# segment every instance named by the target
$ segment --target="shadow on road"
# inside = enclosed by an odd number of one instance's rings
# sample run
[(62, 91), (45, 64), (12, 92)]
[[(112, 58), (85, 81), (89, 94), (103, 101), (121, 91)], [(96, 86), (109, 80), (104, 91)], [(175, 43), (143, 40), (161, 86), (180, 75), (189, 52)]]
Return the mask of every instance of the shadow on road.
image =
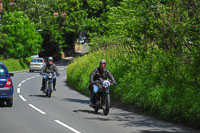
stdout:
[(141, 131), (141, 133), (171, 133), (171, 131)]
[(37, 71), (31, 72), (27, 71), (26, 73), (36, 73), (40, 74), (41, 71)]
[(67, 98), (65, 98), (60, 101), (66, 101), (78, 103), (84, 104), (88, 104), (89, 106), (90, 101), (89, 100), (77, 99)]
[[(188, 128), (177, 125), (171, 124), (173, 123), (168, 123), (157, 120), (151, 117), (140, 115), (130, 112), (129, 113), (125, 112), (120, 112), (122, 113), (112, 113), (110, 117), (112, 121), (119, 121), (123, 123), (121, 125), (124, 127), (131, 127), (135, 126), (139, 128), (141, 128), (141, 132), (144, 133), (149, 133), (153, 132), (160, 133), (179, 132), (188, 132), (192, 131), (188, 129)], [(143, 130), (144, 127), (149, 130)]]
[[(97, 117), (93, 118), (87, 118), (88, 120), (92, 120), (105, 121), (112, 121), (114, 120), (104, 117), (105, 118), (100, 117)], [(103, 116), (105, 116), (103, 114), (99, 113), (100, 114)]]
[(28, 95), (31, 97), (38, 97), (43, 98), (47, 98), (47, 96), (45, 95), (39, 94), (41, 95)]
[(124, 112), (123, 111), (120, 113), (112, 113), (112, 110), (110, 110), (110, 113), (106, 117), (101, 111), (101, 110), (97, 113), (96, 113), (92, 110), (74, 110), (73, 112), (79, 113), (80, 112), (81, 112), (89, 114), (98, 114), (94, 117), (88, 117), (84, 119), (91, 120), (95, 120), (105, 122), (105, 121), (110, 122), (117, 122), (122, 126), (125, 128), (128, 128), (135, 127), (142, 133), (165, 133), (176, 132), (187, 133), (192, 131), (186, 127), (181, 126), (156, 120), (154, 118), (136, 114), (131, 112), (130, 113)]
[(100, 114), (102, 113), (96, 112), (95, 112), (92, 110), (73, 110), (73, 112), (78, 113), (80, 112), (90, 114)]

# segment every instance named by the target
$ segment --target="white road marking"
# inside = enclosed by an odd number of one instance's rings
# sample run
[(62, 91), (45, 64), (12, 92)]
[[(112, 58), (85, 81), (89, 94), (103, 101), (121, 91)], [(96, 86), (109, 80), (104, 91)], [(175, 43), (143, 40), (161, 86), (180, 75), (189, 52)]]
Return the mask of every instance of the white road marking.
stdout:
[(20, 87), (22, 85), (20, 84), (17, 86)]
[(31, 77), (32, 79), (36, 77), (34, 76)]
[[(70, 130), (75, 133), (81, 133), (81, 132), (77, 130), (72, 127), (71, 127), (68, 125), (58, 120), (54, 120), (55, 122), (64, 127)], [(45, 115), (46, 113), (40, 109), (31, 104), (28, 104), (30, 107), (42, 114)], [(36, 76), (30, 78), (26, 78), (28, 79), (22, 81), (21, 83), (23, 83), (28, 80), (38, 77), (40, 77), (40, 75), (36, 75)], [(18, 96), (22, 99), (22, 100), (26, 102), (27, 100), (21, 95)], [(17, 88), (17, 92), (20, 93), (20, 88)], [(59, 69), (62, 70), (64, 70), (64, 68)], [(20, 87), (21, 85), (22, 84), (17, 85)]]
[(42, 114), (47, 114), (45, 112), (39, 109), (33, 105), (31, 104), (28, 105), (37, 111)]
[(20, 88), (17, 88), (17, 93), (20, 93)]
[(73, 128), (69, 126), (58, 120), (54, 120), (54, 121), (68, 129), (69, 129), (75, 133), (82, 133)]
[(21, 95), (18, 96), (25, 102), (28, 101)]

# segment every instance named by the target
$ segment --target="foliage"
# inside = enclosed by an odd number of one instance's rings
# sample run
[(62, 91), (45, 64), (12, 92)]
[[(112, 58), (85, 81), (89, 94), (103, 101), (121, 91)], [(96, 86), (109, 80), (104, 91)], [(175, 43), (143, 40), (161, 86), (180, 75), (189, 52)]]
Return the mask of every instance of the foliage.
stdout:
[[(44, 55), (49, 55), (56, 54), (69, 48), (73, 48), (74, 43), (79, 36), (80, 32), (86, 32), (88, 36), (88, 42), (92, 51), (100, 50), (75, 60), (68, 68), (68, 84), (77, 88), (86, 94), (88, 94), (87, 88), (90, 74), (100, 59), (105, 58), (109, 65), (107, 66), (114, 75), (119, 83), (118, 87), (111, 89), (112, 98), (124, 104), (137, 107), (144, 110), (157, 114), (161, 117), (174, 120), (175, 121), (186, 122), (197, 127), (200, 127), (199, 96), (200, 76), (199, 59), (200, 47), (199, 49), (200, 37), (199, 31), (200, 27), (200, 2), (196, 0), (108, 0), (18, 0), (15, 5), (9, 5), (8, 1), (3, 1), (6, 9), (8, 13), (4, 13), (2, 16), (16, 25), (13, 25), (8, 22), (4, 23), (4, 28), (0, 27), (0, 54), (8, 54), (11, 56), (16, 57), (15, 53), (20, 56), (21, 57), (28, 54), (25, 50), (24, 39), (27, 44), (32, 43), (33, 48), (39, 48), (40, 36), (38, 44), (34, 42), (35, 37), (28, 41), (23, 37), (24, 35), (31, 36), (21, 27), (31, 25), (35, 27), (34, 31), (37, 29), (44, 39), (41, 51)], [(21, 14), (22, 23), (18, 23), (17, 19), (13, 18), (11, 14)], [(103, 51), (98, 47), (109, 48), (109, 45), (116, 46), (109, 50)], [(53, 12), (57, 12), (59, 16), (53, 16)], [(16, 34), (13, 33), (13, 28), (16, 29)], [(11, 44), (16, 48), (15, 52)], [(23, 11), (24, 13), (16, 11)]]
[(164, 119), (172, 120), (181, 123), (188, 124), (191, 126), (200, 127), (199, 119), (200, 121), (200, 107), (199, 100), (200, 93), (199, 91), (200, 81), (199, 77), (200, 69), (199, 65), (195, 64), (199, 61), (200, 52), (200, 48), (195, 52), (196, 54), (190, 56), (193, 62), (187, 62), (184, 58), (180, 59), (180, 58), (174, 56), (174, 51), (163, 50), (156, 47), (147, 50), (145, 58), (140, 55), (142, 54), (136, 54), (131, 56), (126, 52), (124, 52), (128, 50), (124, 47), (117, 46), (96, 52), (86, 55), (75, 60), (68, 66), (67, 77), (67, 83), (85, 94), (89, 94), (88, 88), (89, 82), (89, 77), (94, 68), (99, 66), (99, 60), (103, 58), (107, 60), (107, 68), (111, 71), (115, 78), (119, 86), (111, 88), (111, 99), (116, 102), (121, 103), (130, 107), (136, 107), (146, 112), (150, 112)]
[(58, 24), (56, 23), (57, 19), (58, 18), (52, 17), (47, 17), (49, 16), (45, 17), (44, 16), (43, 22), (43, 26), (41, 28), (41, 34), (44, 40), (42, 47), (41, 53), (46, 56), (49, 56), (59, 54), (62, 50), (64, 43), (63, 33), (60, 28)]
[[(28, 57), (24, 59), (23, 58), (19, 59), (10, 58), (8, 59), (0, 59), (0, 62), (3, 62), (6, 66), (9, 72), (13, 71), (17, 71), (24, 70), (29, 68), (29, 63), (31, 59), (32, 58)], [(10, 65), (11, 64), (13, 65)]]
[(0, 52), (1, 56), (3, 53), (3, 49), (4, 45), (3, 46), (3, 41), (5, 37), (5, 36), (1, 31), (2, 29), (0, 27)]
[[(107, 30), (104, 31), (104, 36), (109, 37), (111, 41), (114, 38), (119, 38), (116, 43), (122, 43), (127, 44), (123, 42), (128, 40), (133, 44), (138, 47), (145, 49), (148, 47), (147, 44), (151, 46), (152, 45), (156, 45), (162, 48), (166, 48), (167, 49), (172, 48), (176, 48), (178, 53), (182, 53), (182, 49), (191, 45), (198, 45), (200, 40), (199, 39), (200, 37), (198, 33), (200, 28), (199, 19), (200, 3), (195, 0), (190, 1), (186, 0), (176, 0), (172, 1), (158, 0), (151, 1), (143, 0), (145, 1), (133, 0), (124, 0), (120, 2), (120, 6), (109, 7), (109, 11), (106, 14), (107, 18), (105, 23), (103, 23)], [(99, 43), (99, 38), (97, 38)]]
[[(9, 1), (3, 1), (5, 9), (9, 12), (18, 11), (23, 11), (35, 25), (37, 30), (42, 30), (40, 33), (44, 39), (43, 48), (42, 53), (58, 53), (69, 47), (73, 48), (74, 41), (76, 41), (79, 36), (80, 32), (86, 32), (91, 46), (97, 43), (104, 43), (106, 38), (110, 42), (124, 44), (128, 43), (143, 49), (147, 49), (148, 46), (156, 45), (161, 48), (171, 49), (176, 47), (178, 55), (182, 53), (184, 48), (193, 45), (199, 45), (199, 36), (200, 22), (199, 18), (200, 8), (200, 3), (196, 0), (146, 0), (142, 1), (138, 0), (120, 0), (116, 1), (112, 0), (70, 0), (66, 1), (60, 0), (18, 0), (15, 5), (9, 5)], [(59, 16), (52, 19), (54, 12), (57, 12)], [(55, 48), (57, 45), (56, 51), (46, 49), (49, 47)], [(55, 31), (56, 33), (56, 37), (52, 36)], [(65, 14), (66, 16), (61, 17), (61, 14)], [(51, 40), (49, 43), (49, 37), (45, 36), (50, 36)], [(52, 29), (49, 24), (51, 24)]]
[(3, 25), (1, 28), (2, 28), (2, 32), (4, 33), (3, 48), (4, 53), (10, 56), (10, 57), (19, 58), (24, 58), (34, 54), (37, 54), (37, 50), (40, 49), (42, 40), (41, 36), (37, 33), (33, 23), (30, 22), (28, 17), (22, 12), (20, 12), (6, 13), (5, 11), (4, 16), (2, 21)]

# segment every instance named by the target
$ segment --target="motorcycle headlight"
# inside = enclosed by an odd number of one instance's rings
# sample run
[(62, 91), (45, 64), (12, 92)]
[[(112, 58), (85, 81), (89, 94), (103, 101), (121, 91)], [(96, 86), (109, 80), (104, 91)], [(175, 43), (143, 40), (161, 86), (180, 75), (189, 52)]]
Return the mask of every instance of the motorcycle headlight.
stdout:
[(103, 83), (103, 87), (105, 88), (109, 88), (110, 86), (110, 82), (107, 80), (106, 79)]
[(48, 74), (48, 78), (50, 79), (54, 76), (51, 74), (52, 73)]

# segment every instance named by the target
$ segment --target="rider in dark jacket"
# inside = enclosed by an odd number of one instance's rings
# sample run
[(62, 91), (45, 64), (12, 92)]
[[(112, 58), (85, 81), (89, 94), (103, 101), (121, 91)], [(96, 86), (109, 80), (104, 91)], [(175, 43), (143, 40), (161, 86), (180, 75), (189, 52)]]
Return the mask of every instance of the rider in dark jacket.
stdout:
[(90, 106), (94, 106), (94, 101), (95, 103), (94, 98), (96, 93), (98, 92), (99, 88), (101, 88), (102, 84), (98, 82), (98, 84), (96, 81), (104, 79), (102, 80), (106, 80), (107, 78), (111, 79), (114, 85), (118, 84), (117, 83), (114, 79), (113, 75), (108, 71), (109, 70), (105, 68), (106, 64), (106, 62), (103, 58), (100, 62), (100, 66), (98, 67), (91, 73), (90, 78), (90, 86), (89, 88), (91, 92), (91, 102)]
[[(50, 57), (48, 59), (48, 64), (47, 65), (45, 64), (42, 69), (41, 72), (42, 75), (45, 71), (47, 73), (51, 73), (55, 72), (58, 77), (59, 75), (57, 66), (53, 63), (53, 59), (54, 58)], [(45, 88), (45, 84), (47, 79), (47, 77), (48, 76), (44, 75), (42, 81), (42, 85), (41, 90), (42, 92)], [(56, 87), (55, 89), (56, 83), (56, 78), (54, 75), (53, 80), (53, 90), (56, 91)]]

